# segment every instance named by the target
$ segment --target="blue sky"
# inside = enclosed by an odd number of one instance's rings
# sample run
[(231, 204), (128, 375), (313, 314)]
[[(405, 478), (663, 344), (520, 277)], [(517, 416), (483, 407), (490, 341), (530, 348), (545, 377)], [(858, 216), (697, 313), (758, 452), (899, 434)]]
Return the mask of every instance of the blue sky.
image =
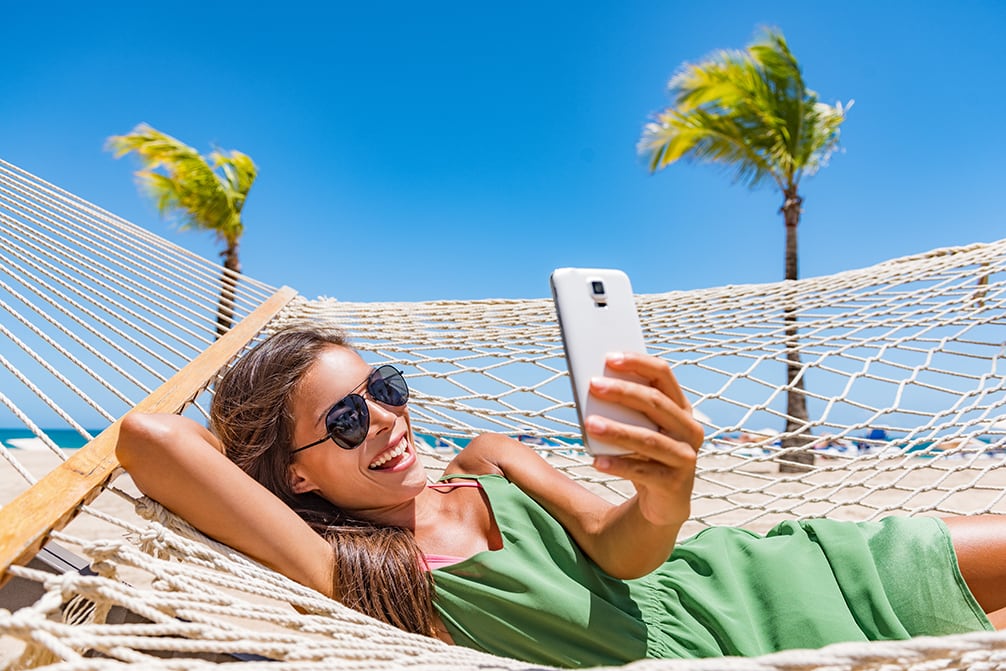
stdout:
[(0, 157), (208, 257), (218, 249), (208, 236), (173, 231), (134, 188), (132, 159), (115, 160), (103, 149), (104, 139), (145, 121), (206, 153), (215, 145), (250, 153), (261, 171), (247, 203), (241, 256), (245, 272), (268, 283), (291, 285), (306, 295), (365, 301), (545, 297), (550, 269), (566, 265), (619, 267), (630, 273), (637, 291), (647, 293), (782, 279), (781, 197), (769, 188), (751, 192), (714, 167), (682, 163), (651, 176), (634, 149), (645, 121), (667, 103), (666, 82), (680, 64), (722, 48), (743, 48), (761, 24), (780, 27), (804, 69), (806, 82), (828, 102), (856, 100), (842, 131), (842, 150), (825, 170), (804, 182), (805, 211), (800, 231), (801, 277), (827, 274), (940, 247), (1004, 237), (1003, 111), (1006, 107), (1006, 3), (998, 2), (640, 2), (458, 2), (286, 3), (273, 7), (204, 2), (194, 3), (5, 3), (0, 32), (6, 55), (0, 82)]

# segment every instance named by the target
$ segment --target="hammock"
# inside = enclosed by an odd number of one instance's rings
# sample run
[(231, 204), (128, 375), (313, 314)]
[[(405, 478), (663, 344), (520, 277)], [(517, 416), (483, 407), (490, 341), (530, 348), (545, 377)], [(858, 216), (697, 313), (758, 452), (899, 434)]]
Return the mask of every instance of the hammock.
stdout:
[[(204, 422), (212, 381), (229, 361), (276, 327), (304, 319), (332, 319), (346, 329), (367, 361), (399, 365), (414, 391), (410, 406), (431, 476), (474, 434), (496, 430), (535, 445), (553, 464), (614, 501), (627, 495), (628, 487), (585, 466), (551, 300), (436, 301), (413, 303), (350, 303), (324, 298), (313, 300), (229, 272), (0, 160), (0, 426), (23, 430), (0, 433), (2, 463), (0, 653), (6, 668), (99, 669), (308, 669), (389, 667), (527, 669), (527, 664), (410, 635), (354, 612), (205, 537), (139, 494), (113, 458), (119, 418), (132, 409), (180, 412)], [(941, 515), (1006, 511), (1006, 399), (1003, 381), (1006, 241), (937, 251), (824, 278), (636, 296), (651, 352), (669, 360), (707, 430), (696, 477), (693, 519), (682, 533), (724, 523), (763, 531), (782, 518), (818, 516), (867, 520), (894, 513)], [(1006, 665), (1006, 635), (980, 633), (886, 643), (852, 643), (754, 658), (635, 662), (628, 667), (671, 669), (846, 669), (989, 668)], [(810, 420), (792, 431), (813, 437), (814, 464), (804, 473), (780, 472), (786, 414), (787, 309), (795, 309), (800, 327), (798, 342)], [(217, 339), (217, 316), (223, 286), (236, 326)]]

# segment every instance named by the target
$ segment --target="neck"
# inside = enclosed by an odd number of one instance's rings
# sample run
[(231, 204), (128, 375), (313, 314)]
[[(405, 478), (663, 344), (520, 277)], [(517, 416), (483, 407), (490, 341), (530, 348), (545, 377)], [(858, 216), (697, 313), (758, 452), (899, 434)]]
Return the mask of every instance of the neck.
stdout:
[(424, 488), (415, 498), (393, 506), (389, 506), (377, 509), (364, 509), (352, 511), (353, 515), (377, 525), (399, 527), (413, 531), (433, 514), (437, 500), (431, 497), (430, 489)]

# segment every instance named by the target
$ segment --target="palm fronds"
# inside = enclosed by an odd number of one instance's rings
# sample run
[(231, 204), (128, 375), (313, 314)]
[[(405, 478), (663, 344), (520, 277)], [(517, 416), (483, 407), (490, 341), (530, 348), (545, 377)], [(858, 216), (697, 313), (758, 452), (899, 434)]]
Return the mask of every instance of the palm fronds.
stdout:
[(140, 187), (152, 197), (161, 216), (175, 216), (181, 228), (192, 228), (211, 232), (226, 246), (222, 253), (224, 269), (221, 278), (221, 292), (218, 309), (218, 335), (225, 333), (232, 325), (236, 278), (240, 270), (237, 248), (244, 229), (241, 213), (248, 193), (257, 176), (257, 167), (248, 155), (234, 150), (227, 152), (215, 149), (207, 158), (180, 141), (145, 124), (139, 124), (129, 134), (109, 137), (106, 147), (118, 158), (134, 151), (144, 166), (135, 173)]
[(109, 137), (107, 147), (117, 158), (134, 151), (140, 159), (143, 167), (135, 173), (141, 188), (149, 194), (162, 215), (176, 217), (181, 227), (210, 231), (228, 246), (236, 243), (243, 233), (241, 211), (248, 193), (257, 175), (257, 168), (249, 156), (237, 151), (223, 152), (216, 150), (209, 155), (208, 159), (180, 141), (145, 124), (140, 124), (127, 135)]
[(816, 93), (806, 88), (799, 65), (780, 31), (770, 29), (744, 51), (721, 51), (697, 63), (685, 63), (667, 84), (673, 104), (646, 125), (638, 146), (640, 153), (647, 157), (650, 170), (655, 171), (684, 158), (722, 165), (735, 170), (735, 179), (752, 187), (770, 179), (784, 191), (796, 186), (804, 174), (811, 174), (825, 164), (838, 143), (840, 126), (848, 108), (840, 103), (833, 106), (820, 102)]

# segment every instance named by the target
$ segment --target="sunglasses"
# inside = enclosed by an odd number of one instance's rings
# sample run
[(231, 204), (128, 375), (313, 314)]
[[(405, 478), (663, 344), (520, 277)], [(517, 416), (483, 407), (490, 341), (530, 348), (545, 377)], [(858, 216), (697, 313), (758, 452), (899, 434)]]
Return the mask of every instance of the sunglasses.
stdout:
[[(326, 415), (325, 424), (327, 432), (325, 437), (308, 445), (292, 450), (291, 455), (315, 446), (330, 439), (343, 449), (352, 450), (362, 444), (368, 435), (370, 426), (370, 415), (366, 399), (355, 391), (335, 403)], [(409, 392), (407, 384), (401, 372), (389, 364), (375, 368), (355, 389), (366, 385), (366, 393), (375, 401), (384, 405), (396, 407), (405, 406), (408, 400)]]

